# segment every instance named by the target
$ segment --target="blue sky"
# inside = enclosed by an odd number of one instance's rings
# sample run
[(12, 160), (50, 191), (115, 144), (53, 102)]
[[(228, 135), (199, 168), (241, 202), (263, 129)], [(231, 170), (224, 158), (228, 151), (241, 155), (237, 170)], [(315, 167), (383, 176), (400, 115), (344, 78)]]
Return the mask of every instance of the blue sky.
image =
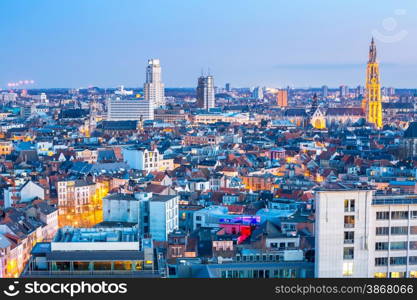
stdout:
[(0, 87), (6, 88), (8, 82), (30, 79), (37, 81), (33, 87), (83, 87), (94, 85), (105, 87), (114, 87), (121, 84), (131, 87), (143, 86), (145, 65), (148, 58), (160, 58), (163, 69), (163, 79), (167, 87), (194, 87), (202, 69), (210, 68), (217, 86), (223, 86), (227, 81), (236, 87), (261, 85), (279, 87), (289, 85), (297, 87), (331, 86), (363, 84), (369, 42), (372, 35), (377, 35), (378, 58), (381, 64), (382, 84), (388, 86), (417, 88), (417, 0), (394, 1), (390, 0), (367, 1), (355, 0), (172, 0), (0, 0)]

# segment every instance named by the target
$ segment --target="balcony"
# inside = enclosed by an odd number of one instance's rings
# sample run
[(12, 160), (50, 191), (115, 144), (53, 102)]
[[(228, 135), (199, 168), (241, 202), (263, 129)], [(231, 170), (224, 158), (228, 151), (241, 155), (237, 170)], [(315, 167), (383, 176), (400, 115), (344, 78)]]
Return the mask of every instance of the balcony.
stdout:
[(345, 239), (344, 242), (344, 244), (354, 244), (354, 239)]

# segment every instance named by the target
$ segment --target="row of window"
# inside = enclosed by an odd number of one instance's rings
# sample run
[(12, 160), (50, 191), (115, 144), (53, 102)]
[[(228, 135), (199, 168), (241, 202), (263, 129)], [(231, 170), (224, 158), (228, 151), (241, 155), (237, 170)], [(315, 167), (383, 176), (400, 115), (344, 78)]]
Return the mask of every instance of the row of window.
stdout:
[(395, 235), (409, 235), (407, 234), (417, 235), (417, 226), (410, 226), (410, 233), (408, 230), (408, 226), (395, 226), (393, 227), (376, 227), (376, 235), (379, 236), (390, 235), (388, 234)]
[[(407, 257), (405, 256), (403, 257), (389, 257), (391, 258), (385, 257), (379, 257), (375, 258), (375, 266), (388, 266), (388, 261), (390, 265), (407, 265)], [(417, 265), (417, 256), (412, 256), (408, 257), (408, 264), (413, 265)]]
[[(389, 275), (390, 278), (405, 278), (406, 276), (406, 272), (390, 272)], [(375, 279), (376, 278), (388, 278), (388, 274), (385, 272), (378, 272), (374, 274)], [(409, 274), (409, 278), (417, 278), (417, 271), (410, 271)]]
[(241, 262), (265, 262), (280, 261), (282, 260), (280, 255), (264, 254), (262, 254), (257, 255), (237, 255), (236, 257), (236, 261)]
[(410, 213), (407, 211), (392, 211), (391, 213), (387, 211), (383, 211), (385, 212), (376, 212), (376, 219), (379, 220), (389, 220), (391, 216), (391, 220), (408, 220), (410, 216), (411, 218), (412, 219), (417, 219), (417, 211), (411, 211)]
[[(221, 271), (221, 277), (224, 278), (297, 278), (297, 273), (296, 269), (290, 269), (268, 270), (264, 270), (260, 269), (262, 270), (227, 270)], [(301, 276), (304, 277), (306, 276)]]
[(413, 250), (417, 250), (417, 241), (410, 241), (409, 243), (406, 241), (401, 241), (397, 242), (376, 242), (375, 245), (375, 250), (380, 251), (389, 250), (387, 249), (394, 250), (408, 250), (406, 249)]

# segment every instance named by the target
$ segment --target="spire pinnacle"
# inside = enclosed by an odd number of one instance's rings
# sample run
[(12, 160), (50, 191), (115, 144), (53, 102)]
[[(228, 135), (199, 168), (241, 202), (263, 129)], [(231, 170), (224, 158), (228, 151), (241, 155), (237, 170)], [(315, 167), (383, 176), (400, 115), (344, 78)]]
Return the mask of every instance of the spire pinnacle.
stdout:
[(372, 37), (369, 53), (369, 62), (371, 63), (376, 62), (376, 56), (377, 54), (376, 47), (374, 39), (374, 37)]

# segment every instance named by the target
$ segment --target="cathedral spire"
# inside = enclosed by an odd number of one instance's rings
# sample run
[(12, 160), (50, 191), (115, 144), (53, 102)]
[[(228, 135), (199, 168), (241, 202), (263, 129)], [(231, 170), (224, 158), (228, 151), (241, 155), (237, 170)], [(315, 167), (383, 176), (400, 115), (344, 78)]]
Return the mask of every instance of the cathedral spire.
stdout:
[(362, 107), (365, 111), (368, 122), (373, 124), (379, 129), (383, 127), (382, 103), (381, 94), (380, 76), (379, 65), (376, 59), (377, 52), (375, 42), (373, 37), (372, 39), (369, 51), (369, 60), (367, 65), (366, 86), (365, 98), (363, 102)]
[(372, 38), (369, 51), (369, 63), (374, 63), (376, 62), (376, 58), (377, 52), (376, 47), (373, 36)]

